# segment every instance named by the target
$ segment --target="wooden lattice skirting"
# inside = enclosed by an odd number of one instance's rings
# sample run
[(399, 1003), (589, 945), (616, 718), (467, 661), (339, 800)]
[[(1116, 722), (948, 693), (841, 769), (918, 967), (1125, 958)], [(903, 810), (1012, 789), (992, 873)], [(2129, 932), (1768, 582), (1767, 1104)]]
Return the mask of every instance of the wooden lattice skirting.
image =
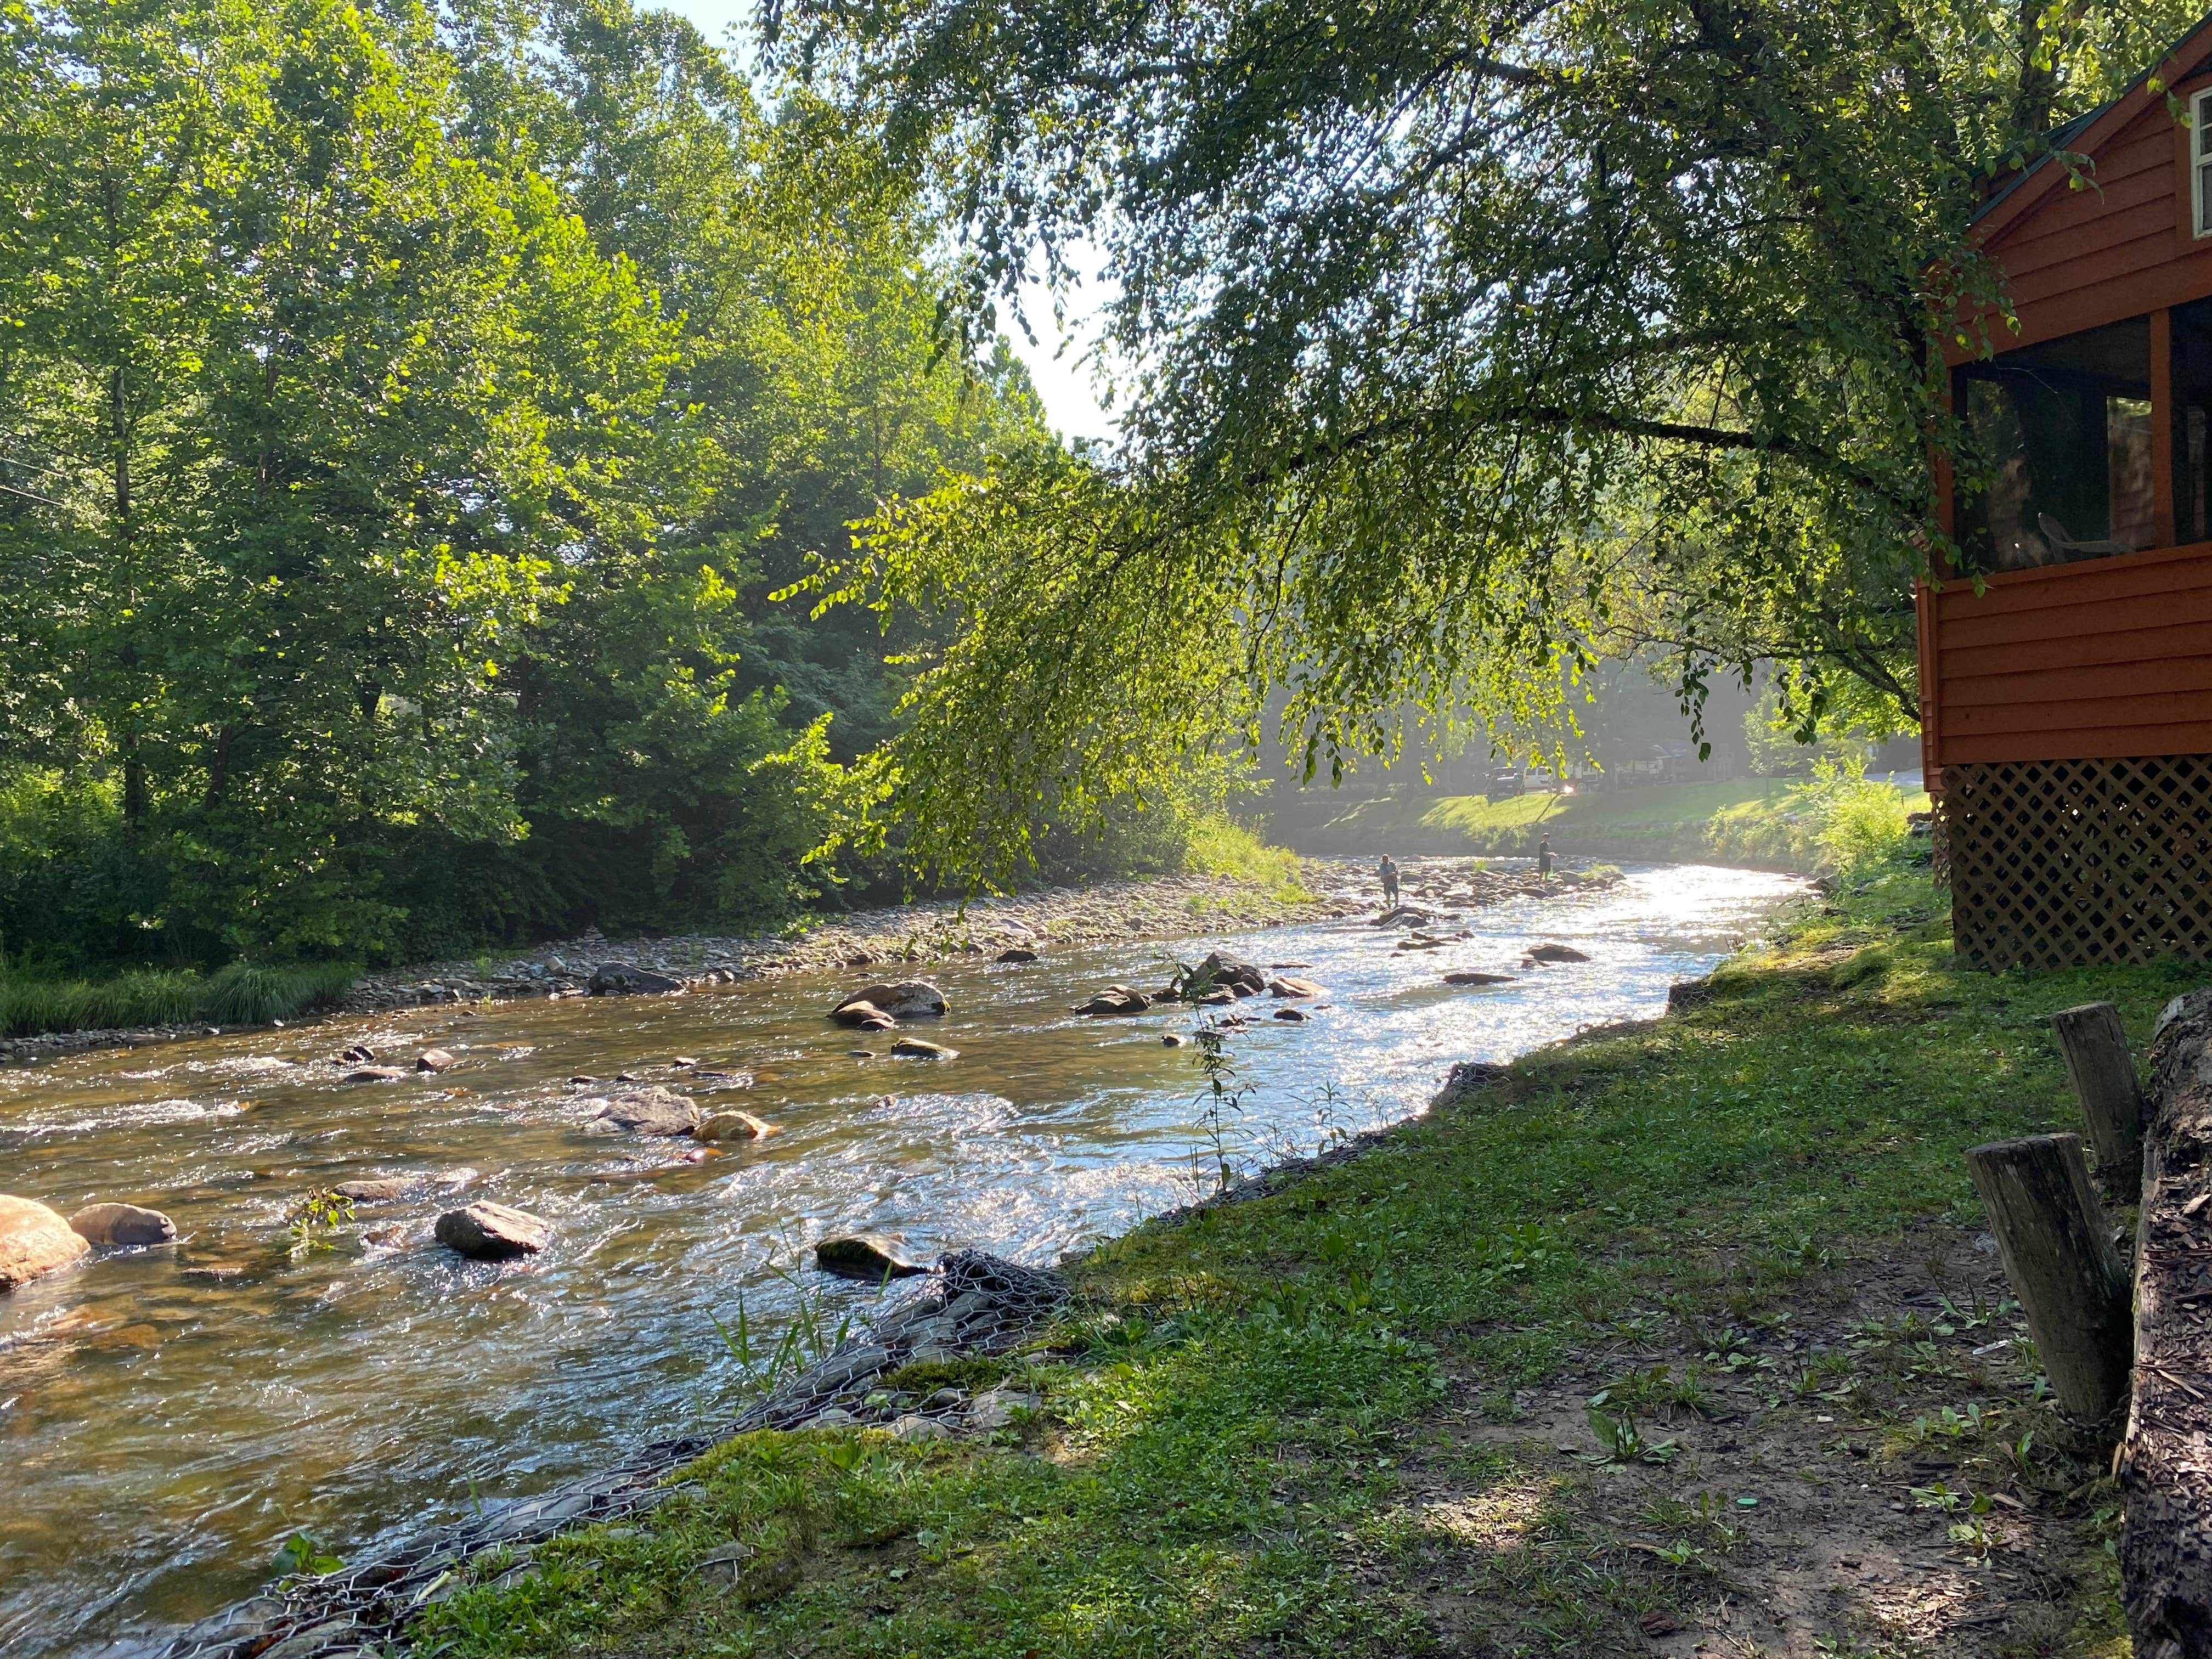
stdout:
[(1942, 827), (1949, 856), (1955, 940), (1961, 955), (1991, 970), (2017, 965), (2055, 969), (2092, 963), (2144, 961), (2166, 955), (2212, 960), (2212, 756), (1958, 765), (1943, 768)]

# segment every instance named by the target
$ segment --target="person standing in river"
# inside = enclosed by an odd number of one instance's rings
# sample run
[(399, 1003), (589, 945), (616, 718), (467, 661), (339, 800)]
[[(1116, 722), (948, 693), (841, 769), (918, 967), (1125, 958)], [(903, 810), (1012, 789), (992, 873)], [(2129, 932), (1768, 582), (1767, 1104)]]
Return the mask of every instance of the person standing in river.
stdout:
[(1387, 852), (1382, 858), (1377, 872), (1382, 885), (1386, 903), (1394, 908), (1399, 903), (1400, 879), (1398, 868)]
[(1541, 882), (1548, 886), (1553, 878), (1555, 859), (1549, 840), (1548, 831), (1540, 836), (1536, 855), (1537, 870)]

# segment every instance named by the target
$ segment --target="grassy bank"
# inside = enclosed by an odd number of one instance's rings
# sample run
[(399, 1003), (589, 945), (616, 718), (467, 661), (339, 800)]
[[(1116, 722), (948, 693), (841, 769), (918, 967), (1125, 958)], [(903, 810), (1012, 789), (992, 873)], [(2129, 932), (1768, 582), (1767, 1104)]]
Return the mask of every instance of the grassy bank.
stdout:
[[(1571, 795), (1534, 794), (1491, 800), (1479, 795), (1372, 800), (1297, 837), (1300, 850), (1316, 854), (1378, 855), (1384, 851), (1499, 856), (1531, 854), (1544, 834), (1565, 856), (1679, 860), (1800, 871), (1817, 866), (1820, 855), (1792, 795), (1801, 781), (1766, 778), (1731, 783), (1689, 783)], [(1925, 810), (1925, 796), (1915, 790), (1905, 794), (1909, 810)]]
[(227, 1024), (259, 1024), (337, 1005), (359, 975), (358, 966), (324, 963), (276, 967), (234, 963), (210, 975), (190, 969), (148, 969), (100, 980), (44, 977), (0, 970), (0, 1036), (27, 1036), (62, 1031), (165, 1026), (203, 1019)]
[[(2124, 1654), (2109, 1549), (2117, 1510), (2098, 1453), (2051, 1412), (2020, 1319), (1985, 1249), (1960, 1151), (1980, 1139), (2075, 1122), (2046, 1017), (2089, 998), (2115, 999), (2138, 1042), (2161, 1003), (2198, 975), (2178, 965), (1993, 978), (1960, 969), (1924, 873), (1895, 868), (1717, 973), (1704, 995), (1662, 1021), (1602, 1032), (1523, 1058), (1368, 1151), (1260, 1199), (1137, 1230), (1079, 1268), (1079, 1311), (1029, 1352), (970, 1371), (1006, 1370), (1037, 1390), (1040, 1412), (985, 1443), (904, 1444), (875, 1431), (750, 1436), (716, 1451), (649, 1528), (588, 1531), (550, 1546), (502, 1587), (471, 1589), (433, 1610), (417, 1631), (418, 1653), (895, 1656), (1680, 1653), (2030, 1656)], [(702, 1571), (699, 1561), (736, 1543), (742, 1560)]]

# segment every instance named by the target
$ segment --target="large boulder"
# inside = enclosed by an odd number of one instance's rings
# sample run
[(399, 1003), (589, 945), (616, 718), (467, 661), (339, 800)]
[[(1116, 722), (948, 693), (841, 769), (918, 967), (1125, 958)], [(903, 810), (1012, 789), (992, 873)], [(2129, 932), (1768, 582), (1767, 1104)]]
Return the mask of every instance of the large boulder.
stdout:
[(697, 1108), (689, 1097), (659, 1086), (643, 1086), (610, 1096), (584, 1100), (581, 1104), (596, 1108), (593, 1118), (618, 1130), (646, 1135), (678, 1136), (692, 1134), (698, 1120)]
[(0, 1293), (4, 1293), (29, 1280), (67, 1265), (87, 1255), (91, 1247), (58, 1212), (34, 1200), (0, 1193)]
[(1230, 953), (1218, 951), (1210, 953), (1199, 966), (1194, 977), (1216, 988), (1227, 988), (1240, 994), (1257, 994), (1266, 990), (1269, 975), (1261, 968)]
[(1150, 999), (1146, 994), (1117, 983), (1096, 994), (1087, 1002), (1074, 1010), (1077, 1013), (1092, 1017), (1109, 1017), (1129, 1015), (1143, 1012), (1150, 1006)]
[(434, 1232), (438, 1242), (471, 1259), (503, 1259), (541, 1252), (551, 1240), (554, 1230), (550, 1224), (535, 1215), (495, 1202), (480, 1201), (463, 1208), (445, 1212), (437, 1218)]
[(679, 992), (685, 988), (683, 980), (625, 963), (610, 962), (596, 967), (587, 984), (590, 995), (660, 994)]
[[(830, 1018), (842, 1024), (859, 1024), (872, 1012), (897, 1019), (942, 1016), (946, 1011), (946, 1002), (941, 989), (923, 981), (905, 981), (894, 984), (875, 983), (847, 997), (831, 1011)], [(856, 1015), (848, 1012), (865, 1004), (866, 1007)]]
[(89, 1243), (100, 1246), (124, 1247), (154, 1245), (173, 1242), (177, 1235), (173, 1222), (163, 1212), (127, 1203), (109, 1201), (88, 1206), (69, 1217), (69, 1228)]
[(1586, 963), (1591, 960), (1589, 955), (1571, 946), (1555, 943), (1541, 943), (1528, 947), (1526, 954), (1533, 962), (1552, 963)]
[(928, 1265), (908, 1260), (896, 1243), (881, 1236), (863, 1234), (824, 1239), (816, 1246), (816, 1264), (824, 1271), (841, 1277), (878, 1283), (886, 1276), (896, 1278), (921, 1275), (929, 1272)]

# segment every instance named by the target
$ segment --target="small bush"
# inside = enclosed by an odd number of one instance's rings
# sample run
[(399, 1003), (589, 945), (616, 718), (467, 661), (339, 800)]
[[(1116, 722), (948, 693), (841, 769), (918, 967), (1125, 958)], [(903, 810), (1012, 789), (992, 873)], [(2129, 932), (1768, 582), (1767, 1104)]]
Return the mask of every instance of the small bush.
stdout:
[(199, 1006), (204, 1016), (222, 1024), (259, 1024), (293, 1017), (304, 1011), (336, 1006), (358, 975), (359, 969), (349, 963), (307, 963), (280, 967), (234, 962), (205, 981)]

